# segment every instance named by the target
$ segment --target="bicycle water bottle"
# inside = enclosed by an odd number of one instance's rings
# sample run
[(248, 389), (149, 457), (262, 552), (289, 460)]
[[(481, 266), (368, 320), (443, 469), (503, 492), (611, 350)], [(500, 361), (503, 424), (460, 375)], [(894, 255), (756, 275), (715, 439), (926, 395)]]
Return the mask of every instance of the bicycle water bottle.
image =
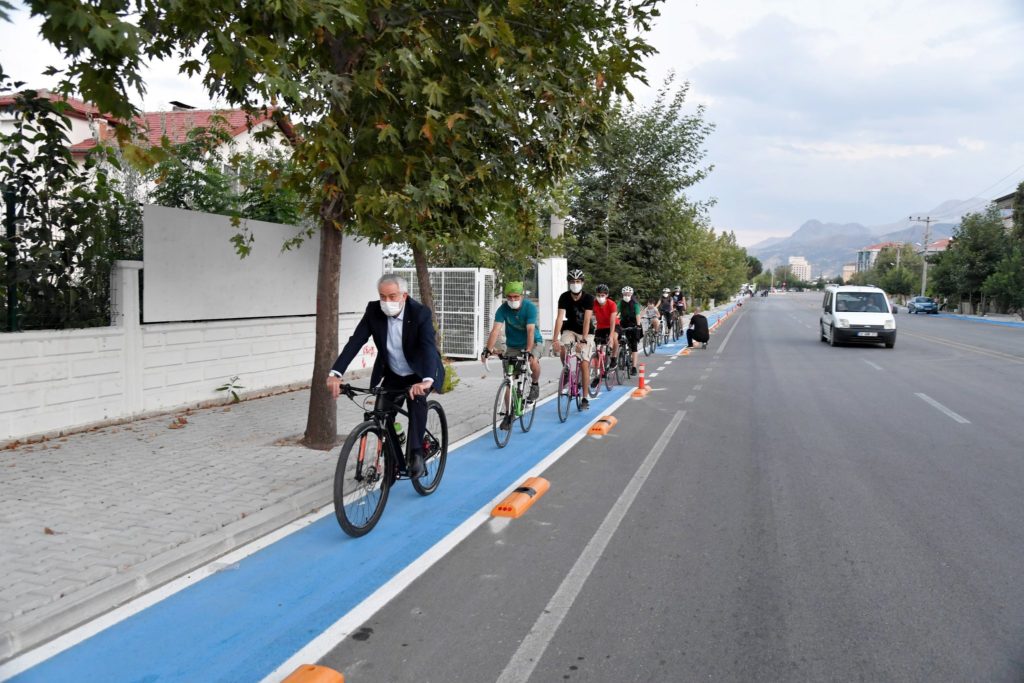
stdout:
[(406, 435), (403, 430), (401, 423), (395, 421), (394, 425), (394, 429), (398, 440), (399, 446), (404, 446), (406, 439)]

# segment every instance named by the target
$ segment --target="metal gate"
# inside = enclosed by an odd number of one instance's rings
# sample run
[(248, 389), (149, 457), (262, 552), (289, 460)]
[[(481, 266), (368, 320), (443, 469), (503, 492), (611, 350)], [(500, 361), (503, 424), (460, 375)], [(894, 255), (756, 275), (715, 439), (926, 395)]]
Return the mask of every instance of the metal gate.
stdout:
[[(434, 316), (439, 336), (439, 344), (442, 354), (447, 357), (464, 358), (475, 358), (480, 353), (492, 325), (496, 301), (495, 296), (495, 275), (493, 270), (476, 268), (429, 268), (429, 275), (435, 307)], [(389, 268), (388, 271), (408, 280), (410, 297), (421, 300), (415, 269), (407, 268)]]

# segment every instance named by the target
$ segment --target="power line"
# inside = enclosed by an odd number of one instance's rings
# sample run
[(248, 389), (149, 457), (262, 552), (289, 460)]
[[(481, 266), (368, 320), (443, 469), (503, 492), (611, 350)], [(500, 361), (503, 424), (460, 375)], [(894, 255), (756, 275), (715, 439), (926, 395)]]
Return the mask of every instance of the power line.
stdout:
[[(957, 208), (945, 213), (937, 215), (933, 218), (946, 218), (963, 214), (972, 209), (986, 206), (992, 201), (987, 199), (983, 199), (964, 202), (957, 205)], [(998, 186), (1015, 174), (1024, 169), (1024, 164), (1022, 164), (984, 189), (971, 195), (977, 197), (982, 196), (990, 190)], [(966, 212), (962, 207), (968, 207)]]

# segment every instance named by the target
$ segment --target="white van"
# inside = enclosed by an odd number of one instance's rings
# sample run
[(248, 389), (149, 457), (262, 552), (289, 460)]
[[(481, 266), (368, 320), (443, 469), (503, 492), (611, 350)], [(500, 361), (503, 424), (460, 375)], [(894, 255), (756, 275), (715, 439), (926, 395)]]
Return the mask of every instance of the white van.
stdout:
[(840, 343), (884, 343), (887, 348), (893, 348), (896, 340), (896, 326), (893, 308), (883, 290), (873, 286), (832, 286), (826, 288), (820, 320), (820, 340), (834, 346)]

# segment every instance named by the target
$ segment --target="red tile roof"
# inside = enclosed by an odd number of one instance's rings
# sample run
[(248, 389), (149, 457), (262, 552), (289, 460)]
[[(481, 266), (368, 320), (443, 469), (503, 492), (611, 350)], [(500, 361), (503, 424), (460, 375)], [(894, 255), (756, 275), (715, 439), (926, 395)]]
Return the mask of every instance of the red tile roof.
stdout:
[[(91, 117), (97, 117), (111, 121), (115, 120), (111, 116), (101, 113), (99, 109), (93, 105), (84, 101), (54, 93), (46, 89), (38, 89), (36, 94), (53, 102), (61, 101), (66, 102), (69, 106), (65, 113), (70, 117), (86, 120)], [(0, 107), (12, 105), (19, 93), (5, 93), (0, 96)]]
[[(209, 128), (213, 117), (218, 115), (226, 120), (222, 124), (233, 138), (249, 130), (249, 123), (246, 112), (242, 110), (184, 110), (164, 112), (146, 112), (135, 120), (145, 130), (149, 144), (158, 145), (165, 134), (173, 145), (186, 141), (189, 130), (199, 127)], [(265, 113), (255, 116), (251, 121), (251, 125), (255, 126), (270, 119), (270, 114)]]

